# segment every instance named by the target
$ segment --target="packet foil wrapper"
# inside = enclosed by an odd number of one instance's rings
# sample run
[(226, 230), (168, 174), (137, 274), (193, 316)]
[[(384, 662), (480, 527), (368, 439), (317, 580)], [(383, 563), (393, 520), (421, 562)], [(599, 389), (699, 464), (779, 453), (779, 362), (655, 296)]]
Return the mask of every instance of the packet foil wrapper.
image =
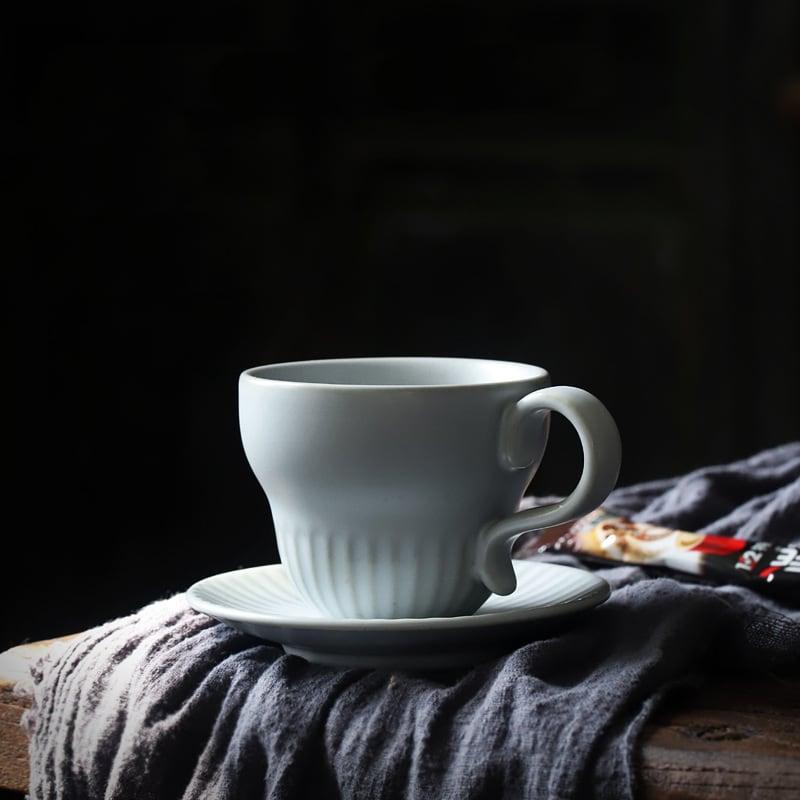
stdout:
[(749, 541), (726, 536), (709, 535), (636, 522), (600, 508), (570, 525), (545, 530), (524, 545), (518, 555), (530, 557), (538, 553), (558, 553), (574, 555), (588, 562), (638, 565), (669, 573), (681, 573), (703, 582), (740, 584), (800, 606), (800, 547)]

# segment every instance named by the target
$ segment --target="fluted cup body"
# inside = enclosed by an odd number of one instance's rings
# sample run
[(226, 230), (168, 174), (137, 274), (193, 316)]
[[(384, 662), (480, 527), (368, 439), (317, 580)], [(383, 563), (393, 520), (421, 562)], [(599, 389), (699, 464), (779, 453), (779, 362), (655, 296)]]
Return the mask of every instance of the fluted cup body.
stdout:
[(523, 465), (510, 470), (498, 448), (505, 409), (529, 393), (550, 384), (545, 370), (528, 365), (467, 359), (352, 359), (272, 365), (244, 371), (239, 382), (241, 436), (247, 458), (270, 503), (280, 555), (302, 596), (324, 613), (337, 618), (394, 618), (448, 616), (472, 613), (490, 593), (475, 571), (477, 535), (486, 524), (513, 513), (541, 459), (547, 439), (549, 419), (547, 411), (532, 416), (525, 421), (524, 452), (516, 455)]

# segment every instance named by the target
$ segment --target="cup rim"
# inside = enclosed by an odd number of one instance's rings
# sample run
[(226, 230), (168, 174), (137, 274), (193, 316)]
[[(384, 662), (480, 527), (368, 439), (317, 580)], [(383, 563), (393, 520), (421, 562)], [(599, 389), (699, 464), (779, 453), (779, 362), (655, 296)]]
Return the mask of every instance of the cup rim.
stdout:
[[(395, 391), (429, 391), (463, 389), (482, 389), (526, 383), (536, 379), (549, 379), (549, 374), (544, 368), (523, 362), (478, 358), (434, 356), (381, 356), (371, 357), (328, 358), (271, 363), (247, 368), (240, 375), (240, 382), (245, 381), (256, 385), (322, 389), (342, 391), (374, 391), (378, 390)], [(459, 362), (463, 364), (484, 365), (509, 369), (509, 377), (497, 379), (434, 383), (350, 383), (322, 382), (271, 377), (258, 373), (285, 368), (338, 364), (343, 365), (369, 362), (377, 364), (430, 363)]]

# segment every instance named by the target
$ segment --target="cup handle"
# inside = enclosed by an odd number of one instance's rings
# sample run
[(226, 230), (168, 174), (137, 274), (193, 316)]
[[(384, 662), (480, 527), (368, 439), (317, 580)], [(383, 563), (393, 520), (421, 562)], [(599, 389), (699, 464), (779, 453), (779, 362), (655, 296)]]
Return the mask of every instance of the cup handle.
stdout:
[(589, 392), (571, 386), (557, 386), (536, 390), (507, 408), (503, 416), (500, 433), (500, 459), (505, 467), (512, 470), (528, 468), (530, 464), (519, 441), (520, 424), (531, 414), (555, 411), (566, 417), (578, 431), (583, 451), (583, 470), (579, 482), (571, 494), (560, 502), (522, 511), (488, 524), (480, 531), (476, 553), (476, 569), (478, 576), (488, 589), (496, 594), (508, 595), (516, 589), (516, 579), (511, 560), (510, 551), (514, 540), (523, 532), (555, 526), (589, 513), (600, 505), (615, 486), (621, 463), (621, 443), (618, 429), (611, 415), (602, 403)]

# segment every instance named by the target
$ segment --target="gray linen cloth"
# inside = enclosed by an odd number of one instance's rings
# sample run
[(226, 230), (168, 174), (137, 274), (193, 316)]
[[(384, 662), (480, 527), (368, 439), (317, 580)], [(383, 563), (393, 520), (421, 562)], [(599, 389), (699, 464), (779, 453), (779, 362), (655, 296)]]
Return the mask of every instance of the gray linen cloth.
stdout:
[[(332, 669), (313, 665), (189, 610), (182, 594), (150, 605), (135, 614), (88, 631), (56, 657), (34, 667), (35, 697), (30, 717), (31, 798), (146, 800), (150, 798), (418, 798), (632, 798), (635, 790), (634, 749), (642, 726), (670, 689), (698, 682), (728, 664), (766, 671), (800, 665), (800, 613), (736, 586), (711, 587), (646, 576), (640, 568), (627, 566), (600, 571), (614, 588), (610, 600), (554, 636), (527, 644), (499, 660), (460, 672), (437, 674)], [(726, 466), (704, 468), (688, 476), (617, 490), (606, 505), (642, 520), (686, 528), (787, 542), (800, 540), (800, 442)]]

